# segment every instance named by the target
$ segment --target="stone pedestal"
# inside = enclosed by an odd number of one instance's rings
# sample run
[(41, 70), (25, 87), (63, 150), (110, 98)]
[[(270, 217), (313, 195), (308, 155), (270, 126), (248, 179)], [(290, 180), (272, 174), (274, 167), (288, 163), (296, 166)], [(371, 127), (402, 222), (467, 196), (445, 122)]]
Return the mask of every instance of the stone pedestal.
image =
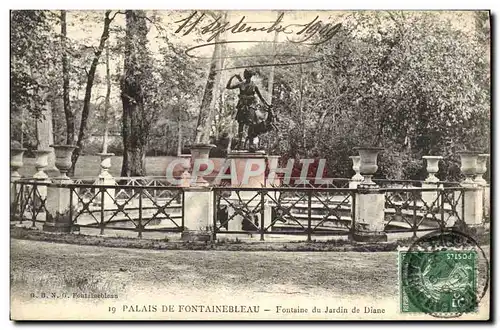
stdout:
[[(356, 227), (353, 233), (353, 239), (357, 241), (368, 242), (380, 242), (387, 241), (387, 236), (384, 231), (385, 203), (385, 196), (383, 192), (380, 192), (379, 188), (371, 179), (378, 169), (377, 160), (378, 154), (385, 148), (373, 147), (359, 147), (354, 150), (358, 150), (360, 158), (360, 173), (363, 177), (363, 181), (357, 185), (357, 191), (355, 196), (356, 202), (354, 212)], [(361, 224), (366, 224), (362, 230)]]
[(192, 178), (191, 187), (208, 187), (209, 183), (205, 180), (204, 176), (210, 174), (214, 168), (210, 169), (208, 165), (209, 152), (216, 145), (208, 144), (195, 144), (190, 147), (191, 153), (191, 174)]
[(252, 152), (234, 151), (229, 153), (228, 154), (227, 159), (234, 160), (237, 182), (236, 184), (240, 187), (260, 188), (265, 186), (265, 175), (267, 155), (263, 152)]
[(474, 182), (469, 182), (465, 181), (461, 183), (461, 186), (465, 188), (469, 188), (469, 190), (465, 191), (463, 195), (464, 221), (468, 227), (479, 227), (483, 225), (483, 189)]
[(482, 187), (483, 189), (483, 212), (485, 220), (490, 218), (490, 195), (491, 197), (490, 186), (487, 184)]
[(183, 209), (184, 227), (181, 236), (182, 240), (191, 241), (208, 241), (212, 239), (214, 227), (212, 229), (214, 212), (213, 205), (213, 192), (208, 188), (209, 184), (203, 176), (209, 174), (210, 169), (205, 167), (207, 167), (210, 149), (216, 146), (209, 144), (196, 144), (191, 146), (190, 145), (191, 155), (189, 170), (187, 164), (183, 165), (184, 171), (181, 176), (179, 185), (185, 188), (184, 192)]
[(364, 224), (366, 225), (364, 230), (354, 230), (353, 239), (357, 241), (368, 242), (383, 242), (387, 241), (387, 236), (384, 231), (385, 223), (384, 225), (385, 209), (385, 198), (384, 193), (379, 190), (378, 186), (367, 188), (368, 187), (359, 188), (356, 194), (355, 223), (359, 225)]
[(184, 207), (183, 211), (184, 217), (184, 229), (181, 236), (183, 240), (194, 241), (207, 241), (211, 239), (214, 213), (213, 204), (213, 193), (210, 189), (201, 187), (195, 188), (187, 188), (184, 193)]
[(462, 187), (471, 189), (464, 192), (462, 203), (463, 203), (464, 213), (464, 222), (469, 227), (478, 227), (482, 225), (483, 219), (483, 189), (474, 182), (474, 177), (476, 176), (478, 167), (477, 160), (478, 162), (478, 153), (473, 151), (465, 151), (460, 153), (461, 161), (461, 170), (466, 178), (461, 184)]
[[(46, 210), (47, 208), (46, 220), (43, 226), (43, 231), (56, 232), (71, 232), (72, 222), (70, 211), (71, 206), (70, 201), (70, 192), (68, 188), (62, 188), (51, 186), (47, 188)], [(60, 184), (71, 184), (72, 180), (68, 178), (58, 178), (51, 180), (55, 185)]]
[(488, 154), (478, 154), (477, 167), (476, 176), (474, 181), (477, 185), (483, 189), (483, 208), (484, 218), (490, 218), (490, 187), (487, 181), (482, 177), (487, 171), (487, 161), (490, 155)]

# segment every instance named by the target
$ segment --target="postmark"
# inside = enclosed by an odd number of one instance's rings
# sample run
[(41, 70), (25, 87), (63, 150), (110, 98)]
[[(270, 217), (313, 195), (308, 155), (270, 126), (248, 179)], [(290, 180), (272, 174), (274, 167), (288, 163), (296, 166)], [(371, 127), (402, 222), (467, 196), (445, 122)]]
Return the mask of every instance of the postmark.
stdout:
[(487, 291), (489, 280), (489, 262), (485, 253), (473, 238), (461, 232), (454, 230), (445, 230), (430, 233), (418, 239), (407, 249), (402, 249), (399, 254), (400, 313), (423, 313), (442, 318), (448, 318), (457, 317), (463, 314), (477, 312), (479, 303)]

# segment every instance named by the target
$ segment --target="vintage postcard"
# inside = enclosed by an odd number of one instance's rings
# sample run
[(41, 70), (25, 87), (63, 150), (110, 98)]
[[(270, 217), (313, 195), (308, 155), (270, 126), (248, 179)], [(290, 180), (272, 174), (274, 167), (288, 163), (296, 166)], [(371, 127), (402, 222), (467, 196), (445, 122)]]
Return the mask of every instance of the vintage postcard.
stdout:
[(452, 320), (490, 320), (490, 243), (491, 37), (489, 10), (449, 11), (207, 10), (113, 10), (10, 10), (10, 316), (12, 320)]

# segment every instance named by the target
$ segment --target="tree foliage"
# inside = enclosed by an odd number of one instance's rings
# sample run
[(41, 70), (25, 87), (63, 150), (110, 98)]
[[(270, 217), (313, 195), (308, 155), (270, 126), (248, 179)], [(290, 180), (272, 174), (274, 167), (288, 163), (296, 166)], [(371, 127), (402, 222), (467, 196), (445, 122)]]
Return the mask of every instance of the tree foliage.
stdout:
[[(354, 147), (365, 145), (386, 147), (381, 159), (381, 173), (386, 176), (397, 177), (423, 175), (413, 169), (422, 167), (421, 156), (431, 154), (443, 155), (456, 166), (458, 151), (465, 149), (489, 150), (490, 97), (489, 57), (486, 21), (484, 15), (478, 18), (481, 29), (466, 30), (456, 24), (457, 17), (449, 18), (438, 12), (357, 12), (346, 20), (338, 34), (327, 43), (312, 47), (280, 43), (277, 52), (292, 54), (313, 54), (323, 60), (312, 64), (280, 67), (276, 68), (273, 96), (273, 105), (280, 119), (278, 132), (268, 137), (269, 152), (294, 157), (297, 153), (302, 157), (317, 153), (327, 158), (331, 175), (340, 176), (351, 175), (349, 155), (354, 154)], [(263, 44), (247, 50), (245, 55), (267, 54), (270, 46)], [(265, 86), (268, 69), (260, 69), (260, 76)], [(256, 65), (269, 59), (257, 57), (252, 60)]]
[[(387, 149), (380, 157), (380, 175), (388, 177), (422, 178), (422, 155), (434, 154), (446, 156), (440, 177), (454, 179), (459, 171), (457, 152), (464, 149), (477, 149), (487, 152), (490, 144), (490, 23), (488, 12), (360, 12), (348, 12), (342, 18), (342, 27), (330, 41), (314, 46), (283, 41), (275, 45), (278, 54), (298, 54), (277, 60), (295, 61), (309, 55), (319, 59), (316, 63), (275, 67), (272, 104), (278, 119), (278, 129), (262, 137), (268, 153), (291, 157), (317, 155), (326, 159), (330, 176), (352, 176), (349, 156), (355, 153), (354, 147), (362, 145), (379, 145)], [(144, 175), (143, 158), (149, 152), (175, 153), (179, 138), (185, 143), (195, 142), (197, 133), (219, 140), (233, 130), (237, 92), (223, 92), (215, 79), (208, 90), (216, 99), (205, 94), (211, 68), (269, 63), (273, 49), (273, 44), (263, 43), (237, 50), (227, 46), (222, 52), (226, 57), (224, 64), (190, 57), (183, 51), (199, 41), (195, 31), (187, 41), (175, 34), (172, 22), (184, 16), (177, 12), (128, 11), (126, 15), (116, 12), (117, 22), (108, 25), (112, 68), (116, 73), (112, 79), (113, 89), (122, 95), (111, 96), (110, 108), (115, 110), (108, 122), (109, 132), (123, 132), (123, 146), (115, 145), (113, 150), (124, 149), (124, 175)], [(85, 137), (104, 133), (102, 99), (105, 93), (100, 46), (106, 21), (116, 13), (94, 12), (68, 12), (67, 27), (82, 26), (86, 38), (63, 37), (59, 12), (43, 11), (11, 11), (11, 111), (13, 125), (18, 125), (22, 110), (37, 120), (44, 106), (51, 106), (54, 120), (54, 141), (59, 144), (72, 139), (63, 139), (66, 128), (64, 109), (73, 111), (75, 127), (80, 127), (78, 141), (81, 153), (99, 151)], [(256, 82), (266, 100), (270, 67), (257, 68)], [(196, 130), (201, 107), (204, 111), (203, 128)], [(222, 78), (241, 72), (237, 70), (223, 70)], [(24, 120), (26, 134), (34, 129), (30, 121)], [(100, 39), (90, 37), (97, 28)], [(65, 86), (69, 89), (69, 96), (63, 92)]]

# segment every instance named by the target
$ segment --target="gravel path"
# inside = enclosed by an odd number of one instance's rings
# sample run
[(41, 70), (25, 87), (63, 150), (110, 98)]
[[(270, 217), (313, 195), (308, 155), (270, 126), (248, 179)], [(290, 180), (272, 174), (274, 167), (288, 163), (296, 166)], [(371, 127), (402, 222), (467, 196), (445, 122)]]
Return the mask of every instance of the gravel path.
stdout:
[[(267, 318), (297, 317), (296, 314), (275, 313), (276, 306), (305, 307), (310, 309), (316, 305), (323, 310), (327, 304), (334, 307), (344, 304), (345, 308), (383, 306), (393, 313), (398, 311), (397, 252), (281, 252), (269, 251), (255, 252), (233, 251), (164, 251), (75, 245), (11, 239), (11, 272), (12, 310), (18, 310), (17, 318), (35, 313), (44, 319), (50, 312), (53, 318), (86, 318), (99, 315), (98, 319), (118, 317), (107, 312), (112, 306), (122, 313), (119, 318), (138, 318), (136, 314), (123, 311), (127, 304), (145, 303), (162, 305), (174, 304), (176, 309), (182, 303), (216, 304), (254, 303), (270, 310)], [(61, 299), (62, 294), (94, 294), (117, 295), (118, 299)], [(143, 318), (178, 318), (184, 314), (139, 314)], [(59, 294), (58, 299), (40, 299), (41, 292)], [(385, 318), (390, 315), (380, 315), (367, 314), (363, 317)], [(68, 310), (63, 314), (53, 315), (58, 308)], [(349, 317), (344, 315), (335, 317)]]

